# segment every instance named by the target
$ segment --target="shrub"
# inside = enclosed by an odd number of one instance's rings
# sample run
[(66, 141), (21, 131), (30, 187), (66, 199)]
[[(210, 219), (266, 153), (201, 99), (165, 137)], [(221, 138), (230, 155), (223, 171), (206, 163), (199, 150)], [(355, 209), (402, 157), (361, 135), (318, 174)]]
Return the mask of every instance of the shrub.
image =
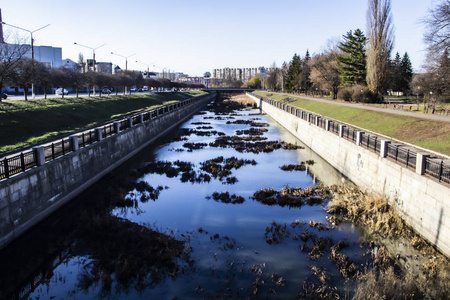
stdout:
[(339, 100), (340, 99), (346, 101), (351, 101), (352, 99), (352, 88), (350, 87), (346, 87), (339, 89), (337, 96)]

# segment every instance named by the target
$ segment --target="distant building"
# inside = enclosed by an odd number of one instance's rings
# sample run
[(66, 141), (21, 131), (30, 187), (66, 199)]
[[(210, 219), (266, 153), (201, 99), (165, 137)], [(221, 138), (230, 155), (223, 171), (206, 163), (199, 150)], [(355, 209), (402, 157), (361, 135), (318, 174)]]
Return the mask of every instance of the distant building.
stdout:
[(247, 82), (253, 77), (259, 74), (267, 74), (268, 70), (264, 67), (252, 68), (230, 68), (226, 67), (221, 69), (214, 69), (212, 73), (212, 78), (219, 80), (227, 80)]
[(70, 59), (69, 60), (68, 58), (63, 60), (62, 65), (64, 68), (71, 69), (75, 69), (73, 70), (79, 69), (79, 65), (75, 62)]
[[(62, 48), (58, 47), (46, 46), (33, 46), (34, 50), (34, 59), (39, 62), (43, 63), (49, 67), (50, 68), (58, 68), (62, 66), (63, 66), (62, 53)], [(25, 54), (25, 58), (26, 57), (32, 58), (31, 48), (30, 46), (30, 50)]]
[(203, 84), (207, 89), (210, 85), (211, 77), (193, 77), (183, 76), (178, 78), (178, 81), (181, 82), (193, 84)]

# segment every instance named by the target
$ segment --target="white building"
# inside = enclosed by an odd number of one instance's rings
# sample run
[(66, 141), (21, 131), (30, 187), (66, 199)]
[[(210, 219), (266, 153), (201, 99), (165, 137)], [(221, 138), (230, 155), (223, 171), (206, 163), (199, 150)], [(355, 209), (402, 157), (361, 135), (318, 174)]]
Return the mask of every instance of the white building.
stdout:
[[(62, 48), (58, 47), (46, 46), (34, 46), (34, 59), (39, 62), (43, 63), (49, 67), (52, 68), (58, 68), (62, 66), (63, 66), (62, 53)], [(27, 57), (31, 58), (32, 57), (31, 48), (30, 46), (29, 52), (28, 50), (24, 56)]]

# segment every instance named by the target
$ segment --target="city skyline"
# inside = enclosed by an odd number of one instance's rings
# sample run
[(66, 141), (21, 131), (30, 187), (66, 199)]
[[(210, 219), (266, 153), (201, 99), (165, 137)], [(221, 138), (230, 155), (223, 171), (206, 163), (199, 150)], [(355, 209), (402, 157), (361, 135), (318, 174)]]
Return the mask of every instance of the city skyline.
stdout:
[[(240, 2), (233, 0), (221, 3), (199, 0), (189, 2), (181, 1), (138, 1), (124, 2), (119, 0), (106, 2), (70, 1), (61, 6), (61, 2), (50, 0), (37, 1), (25, 0), (1, 4), (3, 22), (33, 31), (50, 23), (48, 27), (33, 33), (36, 46), (62, 47), (62, 58), (77, 61), (79, 52), (87, 59), (92, 58), (92, 50), (74, 44), (74, 42), (93, 48), (100, 47), (95, 51), (96, 61), (108, 61), (125, 69), (125, 57), (128, 57), (128, 69), (147, 70), (146, 63), (152, 71), (181, 72), (194, 76), (200, 76), (217, 68), (271, 67), (275, 63), (279, 68), (284, 61), (289, 62), (295, 53), (303, 57), (308, 49), (311, 56), (324, 50), (330, 40), (339, 38), (347, 32), (359, 28), (366, 33), (366, 21), (367, 1), (355, 0), (337, 1), (329, 0), (315, 1), (309, 0), (301, 1), (285, 0), (274, 3), (265, 0)], [(423, 26), (420, 21), (436, 1), (432, 0), (415, 1), (395, 0), (391, 2), (395, 32), (395, 46), (392, 54), (408, 52), (415, 71), (419, 71), (425, 61), (425, 45), (422, 41)], [(3, 27), (8, 42), (14, 42), (17, 36), (26, 42), (30, 41), (30, 33), (7, 26)]]

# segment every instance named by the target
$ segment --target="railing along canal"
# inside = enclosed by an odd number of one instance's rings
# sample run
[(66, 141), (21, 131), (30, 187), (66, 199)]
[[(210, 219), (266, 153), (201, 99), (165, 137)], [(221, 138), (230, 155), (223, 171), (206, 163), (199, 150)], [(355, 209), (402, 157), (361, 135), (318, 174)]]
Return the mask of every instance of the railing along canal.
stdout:
[[(257, 96), (263, 101), (269, 104), (287, 112), (301, 119), (339, 136), (347, 140), (357, 143), (361, 146), (375, 153), (385, 152), (384, 157), (388, 158), (405, 167), (413, 170), (417, 170), (417, 164), (421, 162), (417, 159), (419, 152), (423, 160), (423, 174), (433, 178), (443, 183), (450, 184), (450, 163), (446, 163), (445, 161), (401, 144), (392, 144), (391, 142), (373, 134), (367, 134), (357, 128), (353, 128), (347, 124), (341, 123), (335, 120), (325, 119), (321, 116), (305, 110), (300, 109), (278, 101), (264, 97)], [(383, 149), (382, 139), (384, 141), (385, 149)], [(360, 139), (357, 138), (360, 133)]]
[[(142, 113), (133, 115), (123, 119), (108, 123), (94, 129), (76, 133), (70, 136), (44, 144), (43, 146), (45, 162), (49, 162), (74, 151), (74, 143), (73, 139), (77, 139), (77, 144), (79, 148), (83, 148), (113, 135), (117, 134), (122, 131), (139, 124), (159, 117), (195, 102), (202, 100), (211, 95), (207, 94), (196, 98), (192, 98), (172, 104), (165, 105)], [(6, 179), (12, 176), (26, 171), (34, 167), (38, 166), (36, 151), (36, 147), (26, 149), (19, 153), (12, 154), (5, 157), (0, 158), (0, 180)]]

